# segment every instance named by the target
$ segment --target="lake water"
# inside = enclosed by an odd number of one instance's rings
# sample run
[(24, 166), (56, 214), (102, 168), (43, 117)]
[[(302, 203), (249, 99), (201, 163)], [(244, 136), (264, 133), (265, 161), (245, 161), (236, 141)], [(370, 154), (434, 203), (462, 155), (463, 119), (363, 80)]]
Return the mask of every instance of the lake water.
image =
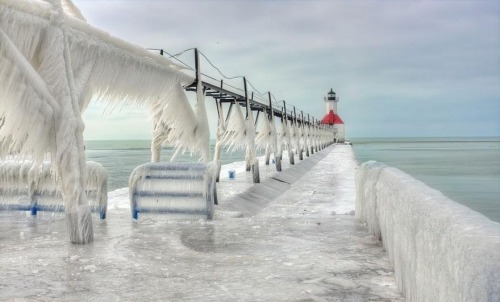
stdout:
[(397, 168), (407, 173), (431, 187), (438, 190), (453, 200), (463, 204), (495, 221), (500, 222), (500, 137), (486, 137), (482, 138), (364, 138), (352, 139), (353, 147), (359, 163), (371, 160), (376, 160)]
[[(428, 185), (442, 192), (451, 199), (463, 204), (485, 215), (491, 219), (500, 222), (500, 138), (367, 138), (352, 139), (354, 151), (359, 163), (371, 160), (376, 160), (397, 168), (424, 182)], [(99, 162), (107, 169), (109, 176), (109, 191), (128, 186), (128, 179), (132, 171), (136, 166), (150, 161), (150, 141), (86, 141), (86, 159)], [(240, 151), (232, 153), (224, 153), (222, 157), (223, 164), (244, 160), (244, 151)], [(198, 157), (192, 157), (189, 153), (178, 157), (176, 161), (196, 161)], [(171, 148), (165, 148), (162, 152), (162, 160), (168, 160), (173, 153)], [(213, 143), (211, 153), (213, 154)]]
[[(150, 141), (146, 140), (118, 140), (114, 141), (85, 141), (87, 160), (101, 163), (108, 172), (108, 190), (111, 191), (119, 188), (128, 187), (128, 180), (131, 173), (137, 166), (151, 161)], [(221, 157), (222, 164), (226, 164), (238, 161), (243, 161), (245, 158), (245, 152), (240, 150), (233, 152), (224, 152)], [(193, 156), (189, 153), (185, 153), (177, 156), (175, 161), (179, 162), (194, 161), (198, 161), (199, 156)], [(173, 148), (164, 148), (162, 151), (162, 161), (168, 161), (173, 153)], [(211, 146), (211, 154), (214, 155), (214, 143)], [(262, 155), (262, 152), (258, 152), (258, 155)]]

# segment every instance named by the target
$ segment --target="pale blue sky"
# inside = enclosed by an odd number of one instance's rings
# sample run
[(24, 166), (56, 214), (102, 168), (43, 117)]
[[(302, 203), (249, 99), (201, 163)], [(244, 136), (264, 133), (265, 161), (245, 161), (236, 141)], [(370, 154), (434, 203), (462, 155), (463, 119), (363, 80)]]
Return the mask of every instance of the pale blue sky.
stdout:
[[(419, 136), (500, 136), (500, 1), (362, 1), (278, 1), (201, 1), (177, 0), (157, 1), (107, 0), (74, 0), (89, 23), (127, 41), (148, 48), (162, 48), (173, 54), (188, 48), (199, 47), (227, 76), (244, 75), (262, 92), (271, 91), (276, 97), (320, 119), (324, 114), (323, 96), (333, 87), (340, 98), (339, 113), (345, 123), (348, 137)], [(85, 139), (147, 139), (151, 136), (147, 110), (125, 108), (110, 115), (102, 115), (102, 108), (93, 104), (85, 115)], [(203, 72), (216, 75), (207, 63), (202, 61)], [(213, 100), (208, 98), (210, 115), (215, 119)], [(180, 57), (192, 62), (190, 53)]]

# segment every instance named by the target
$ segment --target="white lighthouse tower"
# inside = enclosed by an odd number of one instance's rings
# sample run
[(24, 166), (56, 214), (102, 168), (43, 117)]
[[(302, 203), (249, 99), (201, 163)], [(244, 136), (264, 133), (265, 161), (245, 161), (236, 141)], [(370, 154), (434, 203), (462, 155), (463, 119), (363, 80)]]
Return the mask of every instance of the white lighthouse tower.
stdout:
[(331, 125), (335, 141), (340, 142), (345, 142), (345, 126), (342, 120), (338, 114), (337, 107), (337, 103), (339, 102), (339, 98), (337, 97), (335, 92), (331, 89), (324, 98), (326, 110), (326, 114), (320, 123), (324, 124)]
[(337, 113), (337, 104), (339, 100), (336, 96), (336, 93), (331, 88), (330, 92), (328, 92), (327, 96), (324, 97), (326, 108), (326, 112), (327, 114), (331, 111), (329, 110), (333, 110), (334, 113)]

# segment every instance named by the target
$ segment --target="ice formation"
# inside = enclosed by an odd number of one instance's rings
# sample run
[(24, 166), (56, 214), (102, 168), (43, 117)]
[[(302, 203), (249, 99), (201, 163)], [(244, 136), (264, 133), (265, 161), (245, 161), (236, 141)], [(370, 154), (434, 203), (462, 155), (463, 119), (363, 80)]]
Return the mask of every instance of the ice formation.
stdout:
[[(36, 210), (59, 211), (64, 211), (62, 192), (59, 187), (58, 175), (49, 161), (39, 164), (26, 160), (24, 161), (8, 161), (0, 162), (0, 208), (19, 210), (31, 210), (36, 215)], [(85, 190), (92, 210), (99, 213), (101, 218), (105, 218), (107, 206), (107, 173), (101, 164), (94, 162), (86, 162), (86, 183)]]
[(129, 103), (150, 106), (158, 118), (157, 122), (168, 126), (168, 139), (177, 141), (177, 148), (199, 151), (207, 158), (206, 151), (202, 151), (198, 138), (205, 142), (205, 130), (196, 131), (204, 122), (195, 118), (205, 108), (198, 108), (196, 114), (187, 101), (183, 87), (192, 82), (193, 78), (177, 70), (178, 66), (165, 58), (151, 54), (144, 49), (131, 45), (87, 24), (78, 9), (68, 0), (33, 1), (21, 0), (0, 0), (0, 119), (2, 123), (0, 130), (0, 156), (13, 153), (21, 157), (32, 156), (35, 161), (40, 161), (48, 151), (59, 175), (65, 203), (66, 219), (71, 242), (84, 243), (94, 240), (90, 212), (84, 191), (85, 183), (85, 157), (83, 143), (83, 132), (84, 126), (81, 116), (91, 99), (108, 102), (114, 106)]
[(500, 301), (500, 224), (492, 221), (478, 213), (449, 199), (440, 192), (429, 187), (399, 170), (371, 160), (361, 165), (356, 176), (356, 216), (367, 223), (370, 232), (381, 239), (393, 264), (397, 283), (408, 301)]
[(275, 156), (278, 165), (280, 166), (277, 166), (279, 171), (281, 170), (281, 161), (283, 157), (283, 153), (284, 145), (285, 147), (287, 141), (285, 136), (286, 134), (286, 126), (284, 120), (285, 119), (281, 119), (280, 124), (280, 130), (277, 134), (277, 150)]
[(296, 121), (292, 121), (289, 127), (290, 129), (289, 134), (290, 132), (290, 138), (292, 150), (293, 149), (297, 151), (298, 151), (299, 147), (299, 142), (300, 138), (299, 129), (298, 129)]
[(242, 112), (241, 106), (235, 101), (234, 108), (231, 113), (228, 120), (224, 135), (223, 134), (222, 141), (224, 146), (228, 147), (229, 151), (241, 150), (245, 148), (247, 143), (246, 136), (246, 122)]
[(222, 104), (218, 100), (216, 103), (218, 114), (218, 121), (217, 132), (216, 143), (214, 153), (214, 160), (216, 167), (216, 180), (218, 183), (219, 179), (221, 170), (221, 153), (224, 142), (224, 137), (226, 133), (227, 129), (227, 122), (226, 122)]
[(302, 155), (305, 148), (304, 131), (304, 124), (302, 121), (301, 123), (297, 125), (298, 129), (298, 152), (301, 160), (302, 158), (303, 160)]
[[(284, 117), (282, 121), (282, 124), (280, 133), (280, 137), (281, 145), (288, 150), (288, 154), (290, 162), (291, 163), (295, 162), (294, 161), (294, 156), (292, 148), (291, 135), (290, 130), (286, 116), (285, 117), (286, 112), (284, 112)], [(278, 153), (282, 154), (282, 151)]]
[(129, 192), (132, 215), (133, 219), (138, 219), (139, 213), (161, 213), (166, 214), (170, 217), (181, 218), (187, 218), (200, 217), (208, 219), (212, 219), (214, 210), (213, 209), (215, 197), (215, 173), (216, 169), (214, 161), (207, 164), (201, 163), (148, 163), (137, 167), (132, 173), (129, 180)]
[[(177, 149), (171, 159), (172, 162), (178, 154), (188, 151), (201, 155), (201, 160), (206, 163), (210, 160), (209, 147), (209, 142), (210, 136), (205, 101), (205, 94), (200, 81), (197, 81), (196, 100), (195, 110), (191, 112), (189, 103), (182, 87), (178, 86), (177, 99), (182, 101), (162, 107), (163, 102), (157, 104), (158, 106), (154, 106), (153, 112), (154, 118), (154, 125), (152, 145), (152, 162), (159, 162), (160, 158), (161, 148), (166, 142)], [(186, 114), (185, 118), (182, 123), (176, 122), (179, 105), (186, 106), (184, 110)]]
[(303, 125), (303, 136), (304, 148), (308, 156), (310, 153), (311, 147), (310, 130), (310, 126), (308, 123)]
[(263, 115), (263, 125), (255, 138), (256, 147), (260, 149), (265, 149), (265, 160), (266, 164), (269, 164), (270, 154), (276, 152), (277, 142), (277, 138), (276, 129), (274, 123), (274, 115)]
[(247, 155), (246, 157), (247, 171), (253, 170), (254, 182), (260, 182), (259, 173), (259, 165), (256, 152), (255, 138), (256, 132), (254, 123), (254, 119), (252, 109), (251, 111), (250, 106), (247, 102), (247, 105), (246, 132), (245, 130), (247, 141)]

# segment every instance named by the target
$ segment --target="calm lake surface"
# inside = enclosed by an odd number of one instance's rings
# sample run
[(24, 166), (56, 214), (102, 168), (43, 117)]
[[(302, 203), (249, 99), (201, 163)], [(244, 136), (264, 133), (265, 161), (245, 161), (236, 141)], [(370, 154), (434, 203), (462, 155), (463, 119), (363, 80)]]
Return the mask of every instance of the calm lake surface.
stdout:
[(483, 214), (493, 220), (500, 222), (500, 137), (491, 137), (471, 138), (466, 138), (363, 138), (351, 139), (356, 156), (360, 164), (369, 160), (375, 160), (397, 168), (407, 173), (431, 187), (438, 190), (453, 200)]
[[(369, 160), (376, 160), (397, 168), (409, 174), (415, 178), (440, 191), (453, 200), (463, 204), (495, 221), (500, 222), (500, 138), (362, 138), (352, 139), (354, 152), (360, 164)], [(86, 141), (86, 151), (87, 159), (101, 163), (107, 169), (109, 176), (109, 190), (127, 187), (130, 174), (136, 166), (150, 161), (150, 142), (146, 140), (130, 140), (126, 141)], [(244, 161), (244, 151), (233, 152), (222, 155), (222, 165), (237, 161)], [(185, 154), (178, 157), (176, 161), (191, 161), (199, 159), (189, 154)], [(162, 158), (167, 161), (173, 153), (171, 148), (164, 148), (162, 152)], [(213, 155), (213, 143), (211, 153)]]

